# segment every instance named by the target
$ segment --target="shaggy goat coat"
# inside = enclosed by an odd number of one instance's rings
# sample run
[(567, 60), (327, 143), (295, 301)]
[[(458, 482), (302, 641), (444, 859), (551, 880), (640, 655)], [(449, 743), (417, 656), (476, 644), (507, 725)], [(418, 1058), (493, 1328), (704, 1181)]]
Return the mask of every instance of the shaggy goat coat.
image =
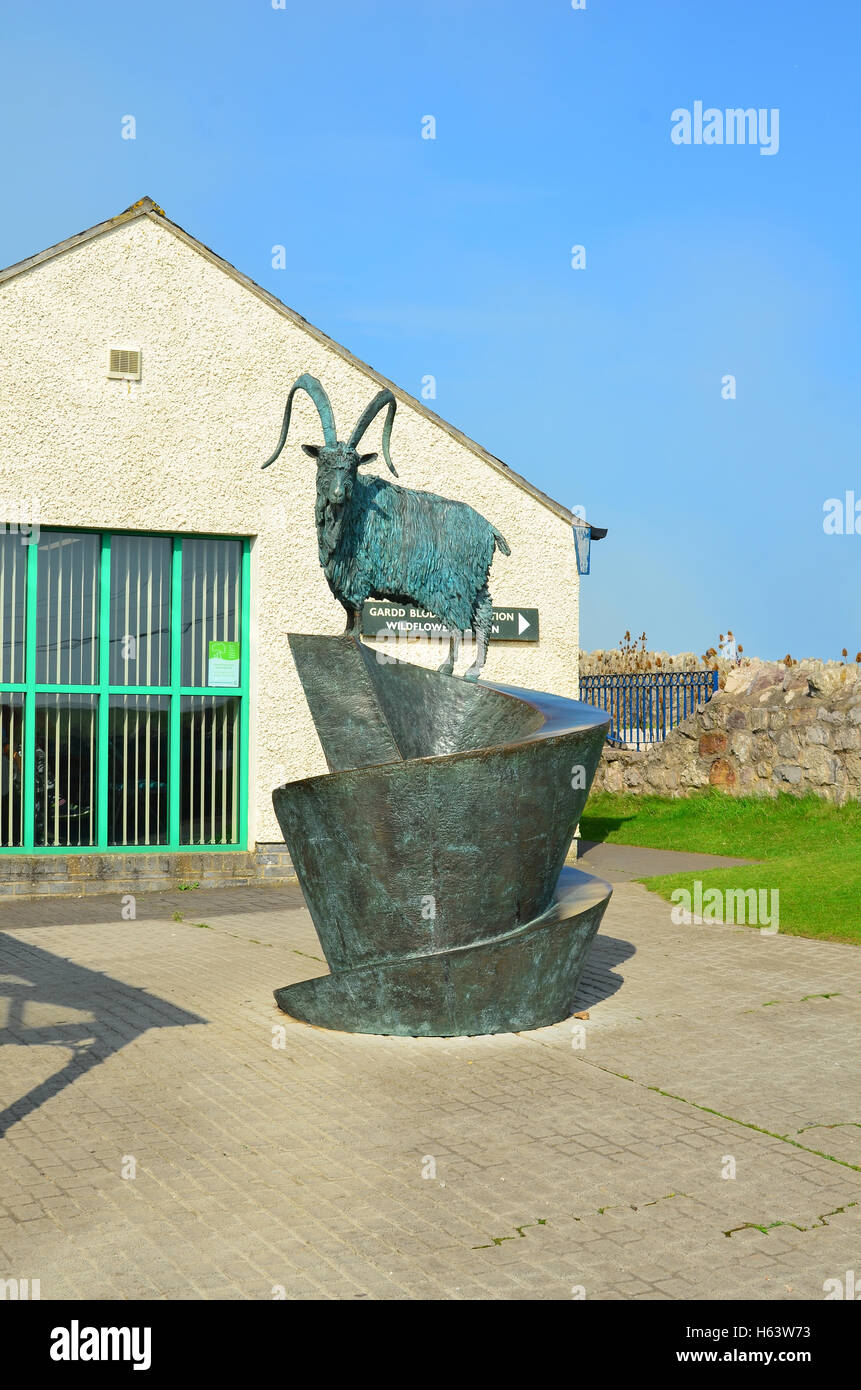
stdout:
[(349, 499), (338, 509), (326, 497), (318, 495), (316, 511), (320, 561), (333, 594), (343, 603), (359, 610), (368, 597), (418, 604), (433, 613), (448, 628), (462, 633), (474, 627), (477, 616), (490, 620), (487, 578), (496, 547), (507, 556), (511, 550), (496, 528), (467, 504), (424, 492), (417, 492), (377, 478), (356, 475)]

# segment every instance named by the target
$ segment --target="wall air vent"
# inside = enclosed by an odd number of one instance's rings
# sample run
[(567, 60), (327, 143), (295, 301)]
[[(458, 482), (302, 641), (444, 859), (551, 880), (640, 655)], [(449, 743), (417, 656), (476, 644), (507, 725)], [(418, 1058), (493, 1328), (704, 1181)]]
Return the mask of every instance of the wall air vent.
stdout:
[(141, 351), (136, 348), (111, 346), (108, 351), (107, 377), (115, 379), (140, 381), (141, 376)]

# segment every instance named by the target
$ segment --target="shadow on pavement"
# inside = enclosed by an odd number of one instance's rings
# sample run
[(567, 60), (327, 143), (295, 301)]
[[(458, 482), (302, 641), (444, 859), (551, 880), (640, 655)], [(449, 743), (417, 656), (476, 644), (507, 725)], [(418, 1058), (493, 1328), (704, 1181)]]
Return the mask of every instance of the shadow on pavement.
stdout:
[[(61, 1068), (18, 1099), (10, 1102), (12, 1067), (7, 1068), (0, 1091), (0, 1137), (75, 1080), (151, 1028), (179, 1027), (208, 1021), (145, 991), (16, 939), (0, 936), (0, 1001), (7, 1000), (5, 1026), (0, 1027), (0, 1045), (56, 1046), (73, 1054)], [(28, 1010), (35, 1004), (92, 1015), (90, 1019), (49, 1022), (39, 1026), (27, 1025)]]
[(626, 940), (606, 935), (599, 930), (588, 957), (578, 986), (575, 1007), (579, 1010), (590, 1007), (614, 995), (624, 985), (624, 974), (615, 973), (618, 967), (636, 953), (636, 949), (632, 943)]

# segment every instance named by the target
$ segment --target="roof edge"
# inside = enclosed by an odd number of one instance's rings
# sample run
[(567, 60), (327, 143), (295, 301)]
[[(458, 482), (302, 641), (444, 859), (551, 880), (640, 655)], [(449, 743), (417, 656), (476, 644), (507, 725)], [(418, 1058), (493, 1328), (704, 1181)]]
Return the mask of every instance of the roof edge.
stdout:
[(155, 201), (147, 196), (134, 203), (117, 215), (45, 249), (0, 271), (0, 285), (109, 231), (144, 216), (168, 230), (192, 249), (203, 256), (256, 296), (384, 389), (390, 389), (399, 400), (442, 429), (451, 437), (570, 525), (581, 526), (588, 524), (464, 433), (326, 334), (169, 218)]
[(29, 270), (117, 227), (145, 215), (155, 214), (155, 221), (169, 223), (163, 211), (150, 197), (144, 197), (117, 215), (63, 240), (31, 256), (0, 270), (0, 284), (12, 279)]

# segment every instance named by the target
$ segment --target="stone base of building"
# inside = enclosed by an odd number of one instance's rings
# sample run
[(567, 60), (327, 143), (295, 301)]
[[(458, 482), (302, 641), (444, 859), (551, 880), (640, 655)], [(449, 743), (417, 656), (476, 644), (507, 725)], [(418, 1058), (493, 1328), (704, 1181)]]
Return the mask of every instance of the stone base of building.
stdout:
[[(190, 885), (206, 888), (296, 883), (296, 874), (286, 845), (276, 844), (257, 844), (256, 850), (173, 854), (107, 854), (4, 856), (0, 861), (0, 901), (48, 896), (82, 897), (103, 893), (164, 891)], [(577, 860), (577, 842), (575, 838), (566, 857), (566, 863), (575, 864)]]
[(0, 859), (0, 899), (52, 896), (82, 897), (102, 893), (137, 893), (178, 889), (188, 885), (203, 888), (289, 883), (296, 879), (289, 853), (283, 844), (258, 844), (253, 851), (221, 851), (172, 853), (144, 853), (9, 855)]

